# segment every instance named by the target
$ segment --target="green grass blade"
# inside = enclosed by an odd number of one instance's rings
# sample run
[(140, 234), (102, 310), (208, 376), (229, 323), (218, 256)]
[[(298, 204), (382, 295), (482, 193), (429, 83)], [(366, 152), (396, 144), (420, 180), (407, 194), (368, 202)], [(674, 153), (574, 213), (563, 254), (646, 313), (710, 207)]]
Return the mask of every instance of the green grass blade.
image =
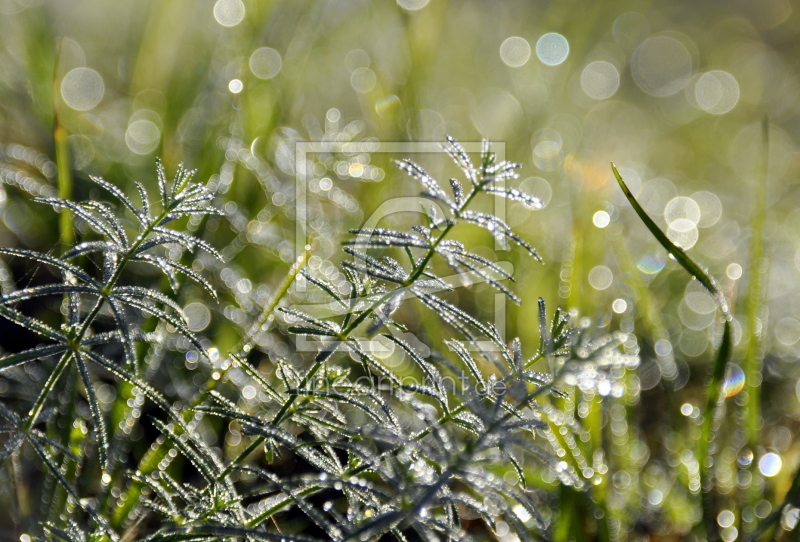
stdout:
[[(764, 256), (764, 228), (766, 209), (766, 197), (769, 143), (769, 123), (766, 118), (762, 123), (763, 133), (763, 147), (759, 175), (753, 197), (753, 212), (751, 220), (751, 239), (748, 256), (748, 288), (745, 299), (746, 333), (747, 340), (743, 355), (743, 369), (745, 376), (745, 390), (747, 394), (747, 401), (744, 407), (743, 417), (744, 431), (748, 447), (755, 452), (761, 444), (761, 351), (763, 330), (760, 330), (759, 314), (765, 288), (764, 273), (766, 268)], [(755, 481), (760, 474), (755, 460), (748, 466), (755, 482), (743, 490), (743, 506), (754, 506), (760, 497)], [(753, 526), (742, 521), (740, 533), (747, 534), (744, 528)]]
[(628, 200), (646, 226), (661, 244), (687, 272), (700, 282), (715, 298), (724, 316), (724, 327), (722, 341), (715, 361), (711, 381), (707, 388), (706, 405), (700, 439), (698, 443), (698, 457), (702, 489), (702, 506), (703, 512), (702, 523), (705, 527), (707, 537), (712, 540), (718, 539), (717, 527), (711, 492), (711, 486), (708, 451), (710, 442), (713, 437), (712, 430), (714, 416), (720, 397), (720, 393), (727, 366), (731, 356), (731, 317), (727, 303), (716, 280), (712, 277), (686, 254), (681, 248), (672, 243), (639, 204), (624, 182), (613, 162), (611, 167), (615, 177)]
[(612, 162), (611, 167), (617, 182), (633, 208), (648, 229), (659, 242), (675, 259), (685, 270), (702, 284), (712, 295), (718, 303), (723, 313), (729, 318), (729, 310), (727, 302), (721, 292), (718, 282), (687, 255), (683, 249), (675, 245), (648, 215), (635, 198), (625, 183), (614, 164)]

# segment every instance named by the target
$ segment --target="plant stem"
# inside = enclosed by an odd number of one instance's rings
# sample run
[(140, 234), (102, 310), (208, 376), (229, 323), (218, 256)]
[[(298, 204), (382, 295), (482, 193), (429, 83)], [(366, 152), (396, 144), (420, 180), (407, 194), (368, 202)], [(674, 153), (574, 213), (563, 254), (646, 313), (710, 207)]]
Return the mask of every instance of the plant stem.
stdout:
[[(54, 370), (48, 379), (23, 424), (23, 428), (27, 430), (31, 428), (40, 414), (46, 400), (72, 358), (74, 351), (69, 350), (63, 354)], [(157, 219), (151, 221), (139, 235), (129, 249), (122, 257), (114, 272), (102, 288), (106, 292), (110, 292), (120, 277), (124, 268), (136, 251), (160, 222), (169, 214), (171, 208), (165, 208)], [(79, 345), (95, 319), (108, 299), (104, 296), (99, 298), (81, 325), (73, 339), (73, 344)]]
[[(748, 339), (743, 357), (743, 369), (745, 376), (745, 391), (747, 395), (747, 401), (744, 407), (743, 420), (744, 430), (748, 448), (755, 454), (760, 444), (761, 410), (761, 337), (763, 333), (763, 323), (759, 318), (760, 305), (763, 298), (764, 280), (763, 275), (765, 267), (763, 242), (768, 171), (769, 136), (769, 121), (765, 118), (762, 124), (763, 136), (763, 144), (759, 175), (755, 188), (753, 214), (751, 221), (751, 235), (748, 268), (749, 274), (748, 289), (745, 304), (747, 335)], [(759, 473), (757, 467), (757, 460), (755, 456), (748, 468), (754, 481), (744, 491), (742, 509), (754, 506), (758, 496), (756, 480)], [(740, 520), (740, 532), (746, 534), (752, 530), (753, 525)]]

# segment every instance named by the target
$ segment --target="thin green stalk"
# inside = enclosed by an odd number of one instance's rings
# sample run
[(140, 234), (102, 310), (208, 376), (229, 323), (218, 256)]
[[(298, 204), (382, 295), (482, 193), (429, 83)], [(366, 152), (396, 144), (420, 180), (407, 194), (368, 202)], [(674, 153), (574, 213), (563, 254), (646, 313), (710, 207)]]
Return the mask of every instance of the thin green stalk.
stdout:
[[(66, 200), (71, 200), (73, 195), (73, 182), (67, 130), (59, 123), (59, 115), (55, 114), (56, 124), (54, 131), (54, 137), (57, 172), (57, 178), (59, 197)], [(67, 250), (73, 246), (75, 242), (74, 228), (72, 212), (67, 209), (62, 209), (59, 214), (59, 233), (63, 251)]]
[(679, 247), (672, 243), (639, 204), (624, 182), (616, 167), (611, 163), (612, 171), (621, 189), (644, 224), (653, 235), (681, 266), (704, 286), (716, 300), (723, 315), (724, 328), (722, 340), (714, 366), (711, 380), (707, 387), (706, 404), (700, 438), (698, 445), (698, 457), (702, 494), (701, 501), (703, 514), (701, 522), (697, 527), (705, 530), (707, 538), (711, 540), (718, 539), (716, 517), (713, 504), (711, 467), (713, 463), (709, 451), (709, 445), (713, 437), (713, 425), (716, 409), (720, 400), (722, 384), (731, 353), (731, 315), (727, 303), (716, 280), (696, 263)]
[[(61, 52), (61, 39), (57, 39), (56, 46), (53, 79), (53, 132), (57, 173), (57, 182), (59, 197), (66, 200), (72, 200), (73, 192), (73, 183), (71, 161), (67, 129), (61, 124), (60, 115), (60, 92), (58, 86), (58, 71)], [(59, 233), (63, 251), (69, 250), (75, 242), (73, 218), (72, 213), (69, 209), (62, 209), (59, 215)]]
[[(40, 414), (46, 400), (54, 388), (85, 335), (106, 302), (106, 297), (100, 297), (82, 323), (80, 327), (72, 337), (73, 350), (69, 350), (63, 354), (54, 370), (48, 379), (23, 424), (24, 431), (30, 429)], [(134, 242), (131, 247), (121, 258), (115, 271), (105, 284), (102, 290), (107, 294), (111, 292), (119, 279), (126, 265), (137, 250), (153, 230), (169, 213), (171, 209), (167, 208), (162, 211), (161, 215), (150, 223)]]
[[(762, 124), (763, 134), (763, 147), (758, 181), (755, 187), (753, 215), (751, 221), (751, 233), (748, 268), (749, 275), (747, 296), (745, 302), (747, 336), (748, 338), (743, 356), (743, 369), (745, 376), (745, 390), (747, 394), (747, 401), (744, 406), (743, 421), (747, 447), (755, 453), (761, 441), (760, 429), (761, 425), (761, 336), (764, 330), (759, 330), (759, 309), (763, 299), (765, 262), (763, 245), (768, 169), (769, 137), (769, 121), (765, 118)], [(752, 484), (743, 490), (742, 509), (754, 506), (759, 497), (756, 483)], [(754, 480), (759, 474), (756, 467), (757, 461), (753, 460), (748, 467)], [(740, 531), (745, 535), (753, 526), (743, 521), (740, 516)]]

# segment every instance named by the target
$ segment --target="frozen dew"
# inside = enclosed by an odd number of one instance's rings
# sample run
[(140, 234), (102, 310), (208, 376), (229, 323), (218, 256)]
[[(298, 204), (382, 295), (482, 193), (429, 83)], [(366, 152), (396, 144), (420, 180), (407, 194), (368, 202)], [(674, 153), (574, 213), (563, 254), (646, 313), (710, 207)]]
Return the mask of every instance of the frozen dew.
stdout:
[(188, 328), (193, 332), (199, 332), (204, 330), (209, 325), (211, 318), (210, 310), (208, 308), (205, 303), (193, 302), (187, 305), (184, 310), (188, 323)]
[(731, 263), (726, 270), (726, 275), (732, 280), (737, 280), (742, 277), (743, 271), (741, 266), (737, 263)]
[(599, 100), (609, 98), (618, 90), (620, 83), (620, 74), (616, 67), (610, 63), (605, 61), (595, 61), (587, 65), (582, 72), (580, 80), (582, 89), (589, 97)]
[(65, 75), (61, 84), (61, 94), (64, 101), (69, 107), (79, 111), (87, 111), (95, 107), (101, 100), (104, 94), (104, 83), (102, 78), (98, 72), (90, 68), (80, 67), (72, 70)]
[(618, 298), (612, 304), (612, 308), (615, 313), (620, 314), (624, 313), (627, 309), (628, 305), (624, 299)]
[(670, 96), (680, 91), (688, 81), (692, 72), (692, 61), (690, 53), (680, 41), (671, 37), (663, 36), (657, 36), (645, 40), (636, 50), (633, 56), (631, 68), (633, 77), (638, 86), (646, 93), (656, 96)]
[(258, 78), (267, 80), (275, 77), (280, 72), (282, 65), (282, 61), (280, 53), (275, 49), (268, 47), (261, 47), (252, 53), (249, 60), (249, 67), (253, 74)]
[(228, 87), (229, 91), (235, 94), (236, 94), (240, 93), (243, 89), (243, 84), (241, 80), (237, 79), (232, 79), (229, 83)]
[(604, 228), (608, 226), (610, 222), (610, 215), (605, 211), (600, 210), (593, 214), (593, 223), (596, 227), (600, 228)]
[(242, 395), (245, 399), (250, 400), (254, 399), (256, 397), (257, 393), (257, 392), (256, 388), (252, 385), (246, 385), (242, 390)]
[(153, 152), (158, 146), (161, 136), (161, 130), (152, 120), (144, 119), (139, 119), (131, 122), (126, 130), (125, 137), (126, 144), (131, 151), (137, 154), (144, 155)]
[(693, 199), (685, 197), (677, 197), (670, 200), (667, 204), (664, 210), (664, 218), (669, 225), (681, 219), (685, 219), (696, 225), (700, 222), (701, 212), (699, 205)]
[(411, 11), (415, 11), (424, 8), (428, 4), (430, 0), (397, 0), (398, 5), (404, 9)]
[(759, 460), (758, 467), (761, 474), (767, 477), (771, 477), (775, 476), (780, 472), (782, 465), (782, 460), (780, 456), (772, 451), (763, 455)]
[(739, 97), (739, 87), (735, 78), (730, 74), (726, 72), (717, 70), (708, 72), (700, 77), (695, 86), (695, 98), (699, 106), (706, 112), (719, 115), (726, 113), (733, 109), (738, 101)]
[(667, 233), (667, 237), (676, 245), (685, 250), (692, 248), (696, 243), (699, 237), (699, 233), (695, 224), (689, 219), (682, 218), (676, 220), (670, 224)]
[(513, 36), (503, 41), (500, 48), (500, 57), (505, 64), (511, 67), (520, 67), (527, 63), (531, 55), (531, 47), (527, 40), (521, 37)]
[(214, 17), (219, 24), (225, 27), (231, 27), (235, 26), (241, 22), (245, 15), (245, 7), (242, 0), (218, 0), (215, 4), (213, 10)]
[(729, 363), (726, 369), (725, 377), (722, 384), (722, 391), (726, 398), (733, 397), (743, 390), (745, 383), (745, 375), (742, 369), (737, 365), (733, 363)]
[(567, 40), (563, 35), (556, 33), (547, 33), (540, 37), (536, 45), (536, 52), (537, 56), (541, 62), (549, 66), (553, 66), (558, 65), (564, 62), (568, 56), (569, 52), (569, 44)]
[(595, 266), (589, 273), (588, 278), (592, 287), (598, 290), (605, 290), (610, 286), (613, 280), (613, 273), (607, 266)]
[(723, 542), (734, 542), (738, 537), (738, 528), (731, 526), (721, 529), (720, 536)]
[(366, 93), (370, 91), (374, 88), (377, 81), (375, 73), (371, 69), (364, 67), (354, 70), (351, 76), (351, 85), (353, 89), (360, 93)]
[(681, 406), (680, 410), (683, 415), (688, 417), (692, 415), (693, 411), (693, 407), (690, 403), (685, 403)]
[(800, 323), (796, 318), (787, 317), (780, 320), (775, 327), (774, 332), (775, 337), (782, 345), (789, 346), (796, 344), (800, 339)]

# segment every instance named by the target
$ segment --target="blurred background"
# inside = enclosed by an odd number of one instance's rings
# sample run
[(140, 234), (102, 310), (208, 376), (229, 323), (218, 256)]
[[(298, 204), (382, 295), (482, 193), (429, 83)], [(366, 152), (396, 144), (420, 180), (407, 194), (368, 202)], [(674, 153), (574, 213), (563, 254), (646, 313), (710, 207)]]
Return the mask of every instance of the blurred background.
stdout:
[[(612, 432), (626, 445), (646, 487), (641, 504), (664, 511), (665, 469), (684, 418), (696, 417), (721, 329), (713, 300), (670, 259), (636, 217), (610, 173), (612, 160), (642, 204), (668, 235), (719, 280), (734, 309), (736, 349), (724, 392), (734, 399), (726, 416), (733, 425), (747, 401), (742, 360), (752, 339), (748, 321), (759, 334), (758, 360), (763, 360), (763, 443), (749, 454), (770, 458), (762, 472), (771, 491), (785, 491), (800, 449), (793, 438), (800, 427), (800, 288), (800, 194), (797, 189), (800, 170), (800, 2), (785, 0), (707, 2), (442, 0), (320, 1), (183, 0), (135, 2), (0, 0), (0, 237), (0, 244), (50, 250), (59, 246), (57, 220), (28, 196), (55, 193), (56, 154), (71, 160), (75, 197), (91, 196), (87, 175), (99, 175), (131, 191), (135, 180), (154, 187), (155, 158), (161, 157), (170, 172), (182, 161), (216, 186), (225, 214), (204, 226), (229, 263), (198, 260), (194, 267), (207, 268), (224, 292), (219, 306), (195, 302), (192, 287), (182, 293), (193, 327), (223, 352), (237, 341), (240, 328), (262, 307), (296, 255), (295, 144), (301, 141), (349, 142), (442, 141), (446, 134), (466, 143), (488, 138), (501, 144), (506, 158), (521, 163), (520, 186), (543, 200), (545, 207), (532, 213), (518, 204), (507, 204), (506, 220), (541, 252), (545, 264), (537, 264), (512, 251), (494, 254), (513, 263), (522, 306), (507, 307), (506, 334), (536, 345), (535, 299), (578, 309), (600, 327), (635, 333), (643, 362), (630, 390), (632, 414), (611, 410)], [(389, 198), (419, 192), (391, 163), (392, 155), (364, 153), (362, 145), (352, 152), (338, 147), (311, 157), (305, 232), (315, 245), (310, 265), (337, 283), (340, 238)], [(751, 254), (751, 237), (762, 196), (765, 200), (763, 288), (756, 292), (752, 321), (743, 305), (758, 258)], [(455, 293), (460, 303), (487, 319), (495, 317), (489, 289)], [(283, 333), (260, 336), (259, 347), (268, 356), (299, 356)], [(457, 172), (442, 156), (410, 156), (443, 181)], [(735, 473), (739, 451), (734, 430), (722, 489), (750, 484)], [(5, 262), (0, 269), (5, 289), (25, 278), (22, 262)], [(468, 231), (488, 254), (495, 250), (489, 235)], [(768, 169), (764, 185), (765, 118), (768, 122)], [(635, 483), (624, 477), (613, 484), (620, 492)], [(0, 394), (11, 394), (8, 381), (1, 381)]]

